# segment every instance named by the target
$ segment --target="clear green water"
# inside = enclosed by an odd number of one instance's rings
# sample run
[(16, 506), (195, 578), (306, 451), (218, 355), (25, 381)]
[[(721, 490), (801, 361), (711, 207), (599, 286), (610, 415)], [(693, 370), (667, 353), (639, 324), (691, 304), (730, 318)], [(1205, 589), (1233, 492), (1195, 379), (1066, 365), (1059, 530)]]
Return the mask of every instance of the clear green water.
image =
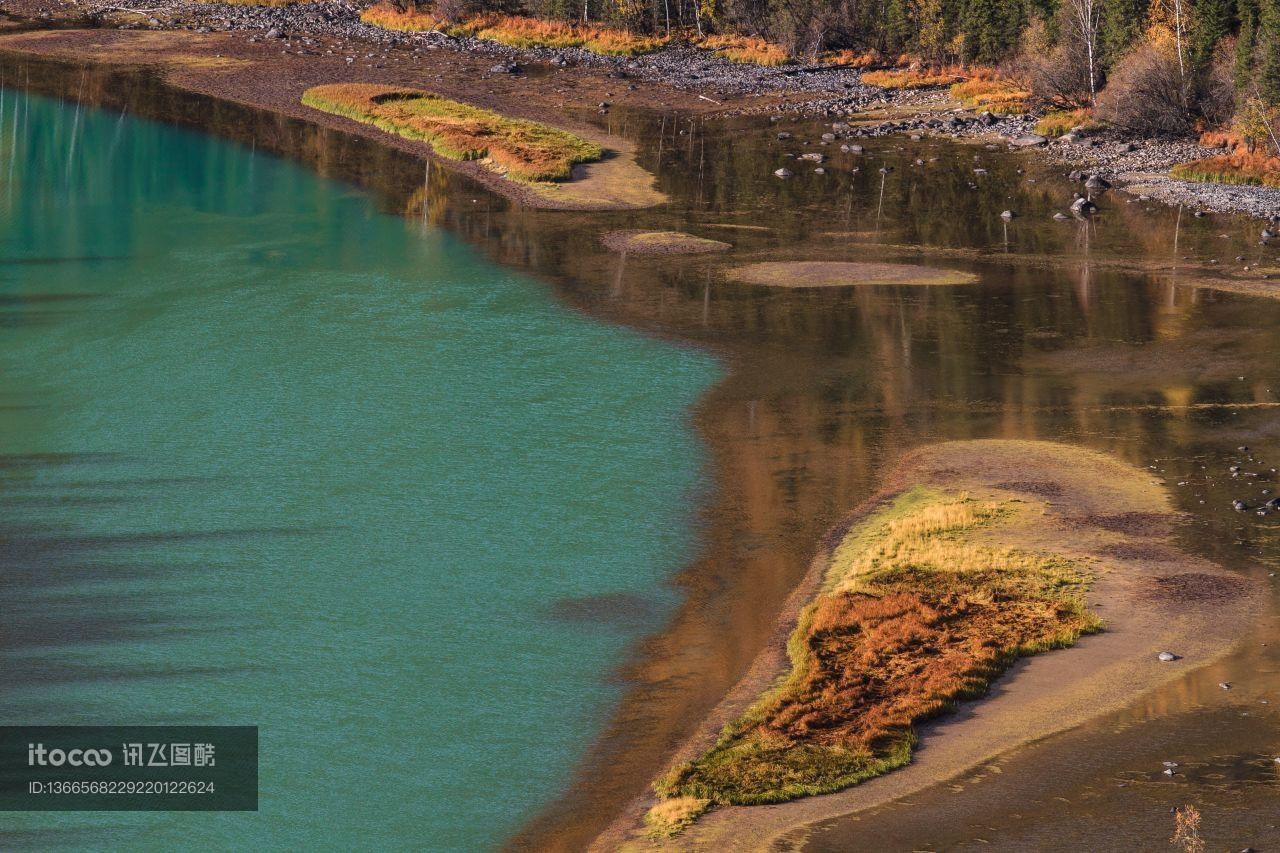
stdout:
[[(554, 303), (544, 285), (493, 265), (448, 234), (380, 213), (370, 198), (294, 166), (191, 132), (5, 91), (0, 124), (0, 562), (7, 615), (0, 664), (0, 723), (212, 723), (261, 725), (261, 800), (258, 814), (9, 815), (3, 822), (13, 844), (146, 848), (406, 849), (473, 850), (496, 846), (563, 786), (618, 694), (608, 677), (638, 636), (659, 626), (674, 597), (662, 582), (692, 554), (691, 509), (707, 485), (686, 411), (719, 374), (710, 357), (590, 321)], [(620, 593), (627, 620), (603, 624), (554, 618), (557, 601)]]

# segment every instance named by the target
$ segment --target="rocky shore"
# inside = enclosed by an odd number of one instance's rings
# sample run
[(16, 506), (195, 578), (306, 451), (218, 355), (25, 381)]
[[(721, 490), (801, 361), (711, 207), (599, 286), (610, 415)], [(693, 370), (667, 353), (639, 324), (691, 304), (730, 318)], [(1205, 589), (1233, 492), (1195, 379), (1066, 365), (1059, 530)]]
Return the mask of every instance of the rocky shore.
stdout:
[(857, 69), (835, 66), (788, 66), (772, 68), (729, 62), (707, 51), (681, 45), (638, 57), (608, 57), (580, 49), (516, 49), (489, 41), (452, 37), (442, 32), (404, 33), (387, 31), (359, 21), (364, 4), (338, 0), (275, 7), (171, 0), (94, 0), (76, 5), (46, 0), (7, 0), (4, 9), (28, 18), (125, 29), (177, 30), (238, 36), (259, 47), (274, 47), (289, 57), (326, 57), (369, 72), (416, 65), (428, 55), (451, 51), (484, 59), (487, 75), (513, 80), (538, 74), (548, 68), (582, 68), (618, 81), (618, 87), (633, 91), (650, 84), (683, 91), (723, 115), (821, 116), (833, 120), (832, 137), (845, 141), (894, 135), (947, 137), (981, 142), (995, 149), (1032, 150), (1072, 170), (1082, 170), (1143, 197), (1204, 212), (1233, 212), (1266, 219), (1280, 218), (1280, 189), (1183, 181), (1168, 176), (1169, 167), (1217, 153), (1186, 138), (1138, 139), (1114, 132), (1073, 132), (1053, 141), (1035, 133), (1037, 114), (1002, 116), (962, 109), (944, 89), (887, 90), (863, 83)]

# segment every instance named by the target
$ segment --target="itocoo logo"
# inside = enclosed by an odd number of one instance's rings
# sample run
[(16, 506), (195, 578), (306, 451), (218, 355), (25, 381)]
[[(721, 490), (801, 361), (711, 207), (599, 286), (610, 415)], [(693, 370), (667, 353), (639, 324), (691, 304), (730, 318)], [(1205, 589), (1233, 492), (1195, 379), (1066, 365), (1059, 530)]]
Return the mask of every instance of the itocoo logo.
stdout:
[(78, 749), (64, 750), (55, 748), (49, 750), (41, 743), (32, 744), (28, 743), (28, 766), (106, 766), (111, 764), (113, 757), (110, 749)]

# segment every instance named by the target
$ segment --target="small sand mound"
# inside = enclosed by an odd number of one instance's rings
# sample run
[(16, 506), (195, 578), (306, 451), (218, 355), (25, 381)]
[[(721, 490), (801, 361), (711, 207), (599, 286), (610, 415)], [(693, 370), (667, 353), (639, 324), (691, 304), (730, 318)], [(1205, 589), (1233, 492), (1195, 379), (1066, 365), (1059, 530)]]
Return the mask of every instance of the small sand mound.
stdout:
[(877, 285), (954, 285), (975, 283), (978, 277), (966, 272), (907, 264), (849, 262), (789, 261), (785, 262), (762, 262), (735, 268), (729, 271), (729, 278), (745, 283), (790, 288), (809, 288)]
[(728, 243), (699, 237), (682, 232), (664, 231), (622, 230), (605, 233), (602, 238), (602, 244), (607, 248), (614, 251), (646, 255), (691, 254), (725, 251), (733, 247)]

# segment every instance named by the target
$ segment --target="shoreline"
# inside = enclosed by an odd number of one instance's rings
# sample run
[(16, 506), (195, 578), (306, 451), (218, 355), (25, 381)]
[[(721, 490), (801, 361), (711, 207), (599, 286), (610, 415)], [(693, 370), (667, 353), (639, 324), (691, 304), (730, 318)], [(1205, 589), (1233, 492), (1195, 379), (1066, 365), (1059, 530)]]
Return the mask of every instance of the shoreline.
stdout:
[[(980, 697), (961, 700), (955, 707), (919, 726), (919, 749), (907, 765), (831, 794), (803, 797), (774, 805), (717, 806), (670, 840), (658, 841), (645, 836), (642, 815), (659, 800), (651, 793), (638, 797), (590, 846), (591, 851), (703, 850), (762, 850), (813, 825), (880, 807), (954, 778), (992, 760), (1131, 705), (1135, 700), (1230, 655), (1244, 640), (1227, 623), (1244, 622), (1262, 608), (1261, 587), (1203, 558), (1176, 550), (1171, 533), (1179, 515), (1168, 506), (1163, 513), (1134, 512), (1113, 488), (1086, 495), (1056, 491), (1060, 483), (1089, 477), (1068, 467), (1122, 470), (1129, 466), (1099, 452), (1051, 442), (981, 440), (948, 442), (916, 448), (900, 461), (880, 492), (859, 506), (826, 533), (804, 578), (787, 599), (770, 639), (747, 673), (674, 755), (669, 765), (675, 768), (706, 752), (727, 725), (754, 704), (792, 665), (787, 646), (797, 623), (822, 586), (835, 549), (850, 532), (921, 482), (920, 473), (931, 468), (948, 481), (979, 488), (1011, 474), (1028, 473), (1028, 483), (1007, 483), (1034, 500), (1044, 490), (1055, 512), (1065, 505), (1070, 536), (1091, 537), (1090, 526), (1101, 526), (1104, 549), (1118, 555), (1097, 571), (1086, 597), (1105, 622), (1101, 633), (1081, 636), (1073, 645), (1017, 659)], [(1181, 575), (1190, 586), (1205, 586), (1195, 594), (1167, 593), (1179, 606), (1175, 614), (1160, 599)], [(1170, 663), (1156, 661), (1156, 651), (1176, 649), (1180, 660)], [(1071, 546), (1088, 561), (1098, 559), (1086, 546)], [(1148, 574), (1142, 567), (1152, 560), (1157, 566)], [(1054, 541), (1050, 534), (1036, 544)]]
[[(312, 125), (329, 130), (333, 130), (344, 137), (349, 137), (360, 142), (355, 148), (362, 150), (373, 150), (384, 148), (399, 155), (409, 155), (413, 158), (420, 158), (420, 151), (405, 150), (390, 140), (373, 135), (354, 133), (348, 127), (332, 128), (325, 128), (323, 123), (316, 121), (314, 117), (308, 116), (301, 117), (287, 116), (291, 120), (296, 120), (308, 125)], [(192, 117), (189, 123), (196, 124), (206, 123), (210, 120), (204, 116)], [(323, 162), (317, 159), (308, 161), (309, 165), (324, 169)], [(240, 105), (247, 109), (253, 109), (266, 112), (271, 108), (262, 108), (249, 105)], [(200, 95), (204, 97), (218, 99), (218, 95)], [(713, 443), (714, 439), (704, 432), (709, 443)], [(404, 165), (405, 175), (409, 170), (409, 165)], [(165, 85), (175, 85), (170, 81), (165, 81)], [(687, 340), (677, 336), (677, 340)], [(713, 454), (713, 458), (718, 458), (718, 454)], [(177, 85), (178, 90), (184, 88)], [(211, 132), (221, 132), (216, 129)], [(405, 160), (412, 159), (405, 156)]]
[[(606, 115), (615, 105), (678, 110), (710, 117), (761, 115), (852, 119), (856, 128), (835, 122), (839, 138), (918, 134), (1032, 151), (1047, 162), (1101, 177), (1140, 199), (1203, 212), (1234, 213), (1280, 222), (1280, 189), (1180, 180), (1168, 174), (1170, 167), (1221, 152), (1188, 138), (1139, 138), (1111, 130), (1075, 134), (1069, 142), (1034, 136), (1037, 114), (1002, 116), (962, 107), (943, 89), (886, 89), (862, 83), (860, 71), (841, 67), (768, 67), (735, 63), (690, 46), (671, 46), (635, 57), (604, 56), (579, 48), (515, 48), (485, 40), (456, 38), (438, 32), (406, 33), (380, 29), (359, 21), (360, 6), (344, 0), (277, 6), (131, 0), (120, 6), (98, 0), (85, 6), (45, 8), (50, 0), (8, 0), (2, 10), (26, 17), (28, 25), (60, 27), (25, 32), (70, 32), (67, 28), (90, 24), (86, 32), (177, 36), (166, 49), (150, 48), (150, 62), (165, 68), (179, 86), (302, 118), (296, 107), (243, 85), (225, 90), (165, 59), (165, 49), (181, 54), (182, 40), (217, 39), (218, 59), (286, 64), (301, 56), (311, 85), (335, 82), (370, 82), (421, 87), (517, 118), (529, 118), (579, 133), (616, 153), (593, 173), (616, 171), (633, 156), (621, 136), (601, 132), (584, 119), (591, 114)], [(441, 158), (423, 144), (409, 142), (406, 149), (458, 170), (523, 205), (552, 209), (608, 210), (661, 204), (657, 198), (592, 201), (590, 193), (544, 192), (502, 178), (481, 165)], [(577, 106), (544, 103), (543, 78), (563, 72), (593, 92), (574, 91)], [(443, 72), (464, 72), (467, 85), (438, 86)], [(515, 83), (521, 97), (493, 91), (498, 83)], [(405, 79), (405, 72), (435, 72), (435, 78)], [(475, 98), (480, 80), (496, 98)], [(316, 76), (316, 69), (328, 62), (329, 76)], [(408, 141), (391, 139), (383, 144), (402, 147)], [(589, 166), (578, 177), (594, 175)]]

